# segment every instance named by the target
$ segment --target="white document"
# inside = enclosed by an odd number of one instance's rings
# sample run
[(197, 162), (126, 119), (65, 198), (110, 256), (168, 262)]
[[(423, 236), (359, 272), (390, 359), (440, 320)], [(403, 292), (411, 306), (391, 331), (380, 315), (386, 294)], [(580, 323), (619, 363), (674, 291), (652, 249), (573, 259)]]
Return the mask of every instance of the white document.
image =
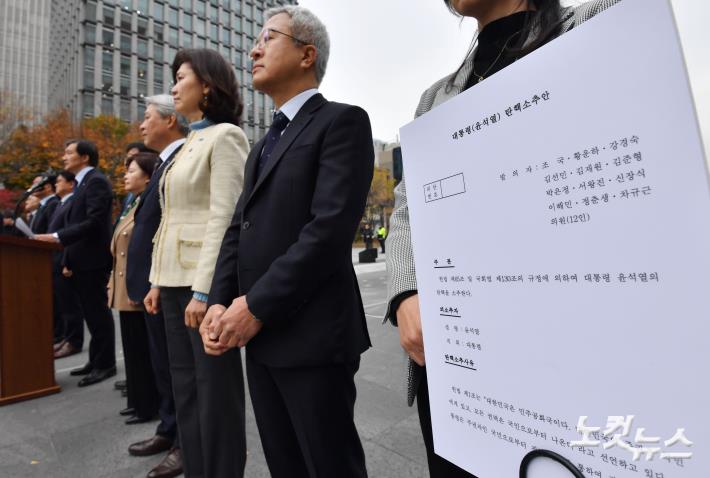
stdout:
[[(697, 478), (710, 476), (710, 448), (705, 434), (710, 428), (708, 369), (710, 362), (710, 194), (697, 121), (672, 13), (667, 0), (625, 0), (401, 129), (401, 136), (427, 364), (436, 452), (481, 478), (516, 478), (522, 457), (537, 447), (566, 456), (588, 478)], [(577, 430), (580, 416), (587, 416), (587, 446), (571, 446), (584, 438)]]
[(31, 229), (22, 218), (18, 217), (15, 221), (15, 227), (26, 236), (30, 239), (34, 237), (34, 234)]

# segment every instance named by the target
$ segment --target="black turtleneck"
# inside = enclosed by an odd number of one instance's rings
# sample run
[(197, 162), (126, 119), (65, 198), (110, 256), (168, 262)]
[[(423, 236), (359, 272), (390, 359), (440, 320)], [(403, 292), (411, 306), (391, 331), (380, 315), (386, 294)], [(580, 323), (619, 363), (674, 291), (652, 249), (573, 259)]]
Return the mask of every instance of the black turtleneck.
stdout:
[[(512, 63), (517, 59), (515, 53), (511, 54), (510, 50), (519, 44), (522, 30), (529, 12), (519, 12), (496, 20), (486, 25), (478, 35), (476, 52), (474, 60), (473, 71), (467, 81), (465, 90), (479, 82), (479, 75), (486, 78), (499, 71)], [(505, 45), (506, 51), (500, 54)]]

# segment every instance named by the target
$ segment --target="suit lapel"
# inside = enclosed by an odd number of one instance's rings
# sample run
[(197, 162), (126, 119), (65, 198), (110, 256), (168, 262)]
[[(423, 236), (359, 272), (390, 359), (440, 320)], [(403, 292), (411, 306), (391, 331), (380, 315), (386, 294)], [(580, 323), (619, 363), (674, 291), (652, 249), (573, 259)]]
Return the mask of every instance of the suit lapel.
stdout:
[[(165, 170), (169, 165), (173, 159), (181, 149), (184, 144), (179, 146), (178, 146), (168, 158), (160, 164), (160, 165), (154, 172), (145, 190), (142, 194), (143, 198), (147, 198), (150, 193), (157, 187), (160, 182), (160, 178)], [(136, 209), (135, 213), (137, 214), (142, 207), (144, 201), (141, 200), (135, 209)]]
[[(249, 196), (248, 202), (253, 196), (280, 161), (283, 156), (293, 142), (313, 118), (314, 114), (321, 106), (328, 101), (320, 94), (316, 94), (307, 101), (288, 126), (279, 141), (274, 148), (271, 154), (268, 162), (265, 166)], [(256, 169), (256, 164), (262, 148), (253, 148), (257, 152), (257, 156), (253, 161), (252, 169)], [(263, 146), (263, 138), (259, 145)], [(250, 173), (255, 174), (255, 170)]]

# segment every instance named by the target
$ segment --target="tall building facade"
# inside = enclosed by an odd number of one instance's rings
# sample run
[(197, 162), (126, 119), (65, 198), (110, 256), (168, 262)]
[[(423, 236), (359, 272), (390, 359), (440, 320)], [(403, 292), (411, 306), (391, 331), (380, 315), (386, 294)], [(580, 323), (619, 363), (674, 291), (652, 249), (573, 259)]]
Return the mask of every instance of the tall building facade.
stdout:
[(19, 122), (40, 116), (47, 111), (48, 78), (49, 34), (51, 0), (0, 0), (0, 106), (3, 110), (0, 126), (0, 140)]
[(69, 107), (75, 119), (103, 114), (114, 115), (131, 122), (141, 119), (145, 108), (143, 97), (168, 92), (172, 85), (171, 63), (180, 48), (209, 48), (219, 52), (234, 65), (242, 90), (244, 104), (243, 127), (252, 142), (264, 136), (270, 123), (273, 104), (269, 98), (253, 89), (248, 51), (262, 27), (264, 10), (276, 5), (296, 4), (296, 0), (52, 0), (50, 53), (49, 68), (50, 74), (49, 87), (50, 109)]

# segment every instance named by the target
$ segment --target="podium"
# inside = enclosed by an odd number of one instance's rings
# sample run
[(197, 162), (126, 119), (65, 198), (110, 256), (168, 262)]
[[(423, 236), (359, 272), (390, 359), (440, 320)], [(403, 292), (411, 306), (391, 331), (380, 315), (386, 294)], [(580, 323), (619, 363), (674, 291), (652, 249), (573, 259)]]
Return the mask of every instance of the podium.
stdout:
[(0, 406), (24, 400), (59, 392), (61, 388), (55, 383), (52, 339), (53, 335), (52, 254), (61, 249), (60, 245), (10, 236), (0, 236)]

